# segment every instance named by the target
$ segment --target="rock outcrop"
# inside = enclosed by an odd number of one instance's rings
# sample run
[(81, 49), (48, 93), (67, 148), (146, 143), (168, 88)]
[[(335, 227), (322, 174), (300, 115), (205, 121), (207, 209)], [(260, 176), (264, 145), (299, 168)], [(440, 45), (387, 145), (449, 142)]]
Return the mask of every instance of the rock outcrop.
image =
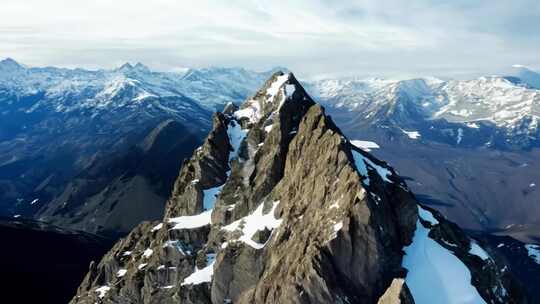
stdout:
[[(275, 73), (258, 92), (238, 109), (231, 105), (213, 117), (214, 127), (203, 144), (183, 166), (175, 185), (162, 222), (143, 223), (115, 245), (99, 264), (92, 264), (72, 303), (386, 303), (425, 303), (426, 294), (419, 288), (423, 278), (441, 289), (435, 291), (426, 284), (427, 293), (438, 292), (443, 300), (431, 303), (441, 303), (453, 297), (461, 297), (467, 303), (528, 303), (518, 283), (498, 265), (491, 250), (481, 247), (435, 211), (420, 206), (404, 182), (391, 167), (351, 144), (319, 105), (312, 100), (292, 74)], [(447, 278), (440, 267), (453, 266)]]

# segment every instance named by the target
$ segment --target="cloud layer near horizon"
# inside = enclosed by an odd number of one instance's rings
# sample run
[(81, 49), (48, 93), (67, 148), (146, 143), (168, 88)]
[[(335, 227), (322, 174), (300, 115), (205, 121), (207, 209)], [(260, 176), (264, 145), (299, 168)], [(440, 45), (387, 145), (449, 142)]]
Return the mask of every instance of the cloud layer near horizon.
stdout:
[(130, 0), (4, 0), (0, 13), (0, 57), (11, 57), (30, 65), (51, 65), (92, 68), (117, 66), (126, 61), (140, 61), (156, 69), (169, 70), (181, 67), (222, 66), (241, 66), (254, 69), (264, 69), (274, 66), (286, 66), (304, 77), (329, 76), (365, 76), (406, 77), (424, 75), (459, 77), (497, 72), (513, 64), (522, 64), (538, 68), (540, 64), (540, 2), (536, 0), (494, 1), (443, 0), (375, 1), (260, 1), (234, 0), (226, 1)]

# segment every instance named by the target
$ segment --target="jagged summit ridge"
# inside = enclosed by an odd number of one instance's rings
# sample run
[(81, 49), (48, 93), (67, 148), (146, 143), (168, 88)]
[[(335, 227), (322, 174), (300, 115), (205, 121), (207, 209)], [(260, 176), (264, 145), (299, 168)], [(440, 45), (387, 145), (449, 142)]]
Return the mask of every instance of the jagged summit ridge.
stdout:
[(466, 288), (467, 296), (496, 303), (510, 302), (516, 290), (506, 287), (506, 279), (500, 277), (494, 260), (480, 258), (469, 251), (472, 243), (459, 229), (436, 213), (420, 207), (404, 182), (391, 167), (352, 145), (324, 112), (324, 108), (313, 101), (292, 74), (278, 72), (273, 75), (258, 92), (237, 109), (230, 104), (224, 113), (216, 113), (213, 118), (214, 127), (203, 144), (184, 165), (176, 182), (162, 222), (141, 224), (126, 238), (117, 243), (98, 265), (93, 264), (72, 303), (93, 303), (97, 301), (108, 303), (376, 303), (395, 295), (405, 304), (421, 298), (415, 279), (417, 266), (449, 292), (454, 292), (453, 285), (445, 284), (440, 272), (433, 272), (426, 265), (436, 262), (440, 255), (404, 262), (403, 253), (406, 248), (413, 258), (417, 252), (424, 252), (426, 242), (462, 268), (453, 278)]

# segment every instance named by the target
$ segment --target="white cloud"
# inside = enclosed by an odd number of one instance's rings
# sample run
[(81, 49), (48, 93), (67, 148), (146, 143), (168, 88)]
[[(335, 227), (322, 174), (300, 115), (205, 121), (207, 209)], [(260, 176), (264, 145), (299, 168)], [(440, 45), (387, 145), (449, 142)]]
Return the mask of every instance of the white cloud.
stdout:
[(26, 64), (96, 67), (112, 67), (127, 61), (141, 61), (158, 69), (173, 69), (180, 66), (235, 65), (258, 69), (279, 65), (289, 67), (299, 74), (307, 76), (325, 73), (329, 75), (409, 75), (431, 74), (455, 76), (462, 74), (495, 72), (498, 68), (520, 62), (534, 66), (540, 65), (538, 54), (540, 39), (534, 32), (540, 25), (540, 5), (535, 1), (488, 1), (472, 4), (468, 1), (458, 0), (450, 2), (421, 0), (401, 1), (341, 1), (262, 1), (234, 0), (230, 1), (126, 0), (3, 0), (0, 16), (0, 57), (12, 57)]

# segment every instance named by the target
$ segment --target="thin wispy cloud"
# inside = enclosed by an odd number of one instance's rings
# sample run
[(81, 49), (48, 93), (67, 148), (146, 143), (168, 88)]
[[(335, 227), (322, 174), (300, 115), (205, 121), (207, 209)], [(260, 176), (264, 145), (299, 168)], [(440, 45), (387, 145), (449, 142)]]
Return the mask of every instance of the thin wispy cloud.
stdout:
[(346, 76), (353, 75), (402, 76), (432, 75), (458, 77), (466, 75), (492, 73), (516, 63), (539, 67), (540, 35), (536, 32), (540, 25), (540, 3), (534, 0), (506, 1), (443, 1), (439, 0), (385, 1), (195, 1), (162, 0), (152, 1), (126, 0), (107, 1), (103, 0), (4, 0), (0, 14), (0, 57), (11, 57), (31, 65), (81, 66), (90, 68), (113, 67), (127, 61), (141, 61), (157, 69), (168, 70), (183, 66), (194, 67), (215, 65), (224, 66), (242, 66), (255, 69), (263, 69), (278, 65), (285, 66), (306, 77), (321, 75)]

